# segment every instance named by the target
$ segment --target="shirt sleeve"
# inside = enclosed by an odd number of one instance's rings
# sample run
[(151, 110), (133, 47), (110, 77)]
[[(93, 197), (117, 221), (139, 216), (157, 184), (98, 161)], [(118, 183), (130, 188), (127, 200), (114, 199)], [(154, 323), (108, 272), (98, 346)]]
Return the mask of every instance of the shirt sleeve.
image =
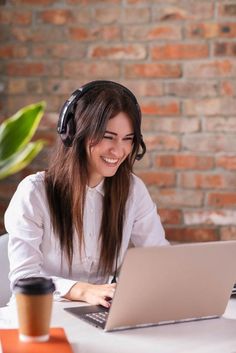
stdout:
[[(46, 236), (45, 231), (44, 214), (46, 205), (42, 196), (43, 190), (35, 186), (38, 184), (34, 182), (27, 176), (19, 185), (11, 200), (5, 215), (5, 227), (9, 235), (8, 253), (10, 264), (10, 270), (9, 277), (12, 290), (15, 282), (20, 278), (42, 276), (49, 277), (49, 274), (43, 273), (42, 268), (44, 259), (44, 255), (42, 249), (42, 241), (44, 236)], [(56, 288), (54, 295), (54, 299), (59, 299), (67, 293), (76, 282), (76, 281), (60, 277), (56, 277), (50, 276), (54, 281)]]
[(135, 176), (134, 175), (133, 192), (134, 216), (134, 221), (132, 229), (131, 240), (134, 246), (151, 246), (168, 245), (169, 243), (165, 237), (165, 232), (163, 227), (161, 223), (160, 217), (157, 212), (157, 208), (155, 204), (152, 200), (148, 191), (145, 185), (142, 180)]

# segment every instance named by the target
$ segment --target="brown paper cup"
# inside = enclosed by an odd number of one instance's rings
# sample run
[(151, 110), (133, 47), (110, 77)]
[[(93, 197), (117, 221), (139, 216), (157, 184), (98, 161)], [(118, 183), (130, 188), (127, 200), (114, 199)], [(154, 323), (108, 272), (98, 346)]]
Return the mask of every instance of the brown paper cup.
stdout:
[(19, 280), (14, 287), (16, 298), (18, 316), (19, 326), (19, 337), (21, 341), (28, 342), (36, 341), (41, 342), (47, 341), (49, 338), (49, 332), (53, 299), (53, 292), (55, 287), (52, 281), (41, 277), (36, 277), (32, 278), (28, 278)]

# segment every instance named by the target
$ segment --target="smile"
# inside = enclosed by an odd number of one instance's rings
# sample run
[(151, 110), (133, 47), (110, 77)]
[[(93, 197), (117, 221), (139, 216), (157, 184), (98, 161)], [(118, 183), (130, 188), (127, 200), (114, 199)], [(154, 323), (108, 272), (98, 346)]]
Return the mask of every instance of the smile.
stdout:
[(115, 166), (116, 166), (119, 161), (119, 159), (115, 158), (117, 159), (111, 158), (102, 157), (103, 161), (110, 165)]

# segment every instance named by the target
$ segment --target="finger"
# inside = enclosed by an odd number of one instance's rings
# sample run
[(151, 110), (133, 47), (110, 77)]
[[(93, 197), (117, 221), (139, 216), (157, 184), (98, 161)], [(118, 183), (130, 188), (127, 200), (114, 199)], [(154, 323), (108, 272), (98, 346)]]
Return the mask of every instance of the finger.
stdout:
[(99, 303), (101, 305), (107, 308), (111, 307), (110, 306), (110, 303), (105, 299), (104, 298), (100, 298)]

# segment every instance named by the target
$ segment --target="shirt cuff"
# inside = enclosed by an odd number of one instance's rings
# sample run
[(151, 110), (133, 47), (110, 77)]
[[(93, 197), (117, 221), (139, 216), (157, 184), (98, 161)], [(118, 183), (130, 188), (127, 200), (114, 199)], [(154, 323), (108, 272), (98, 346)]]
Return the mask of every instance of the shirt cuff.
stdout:
[(72, 287), (73, 286), (78, 282), (74, 280), (73, 280), (56, 277), (52, 277), (52, 279), (54, 283), (56, 288), (53, 294), (54, 300), (56, 300), (58, 301), (66, 298), (61, 298), (66, 295)]

